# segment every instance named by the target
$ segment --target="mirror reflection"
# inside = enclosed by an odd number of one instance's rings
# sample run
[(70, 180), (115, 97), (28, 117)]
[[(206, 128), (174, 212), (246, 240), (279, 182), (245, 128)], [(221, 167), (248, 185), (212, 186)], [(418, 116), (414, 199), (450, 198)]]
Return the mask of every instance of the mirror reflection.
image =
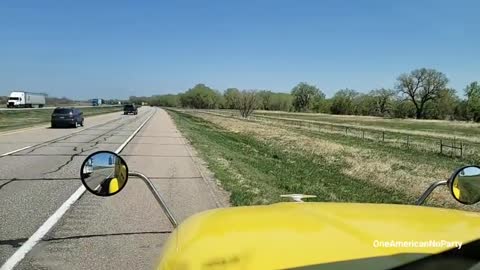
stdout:
[(87, 157), (82, 166), (81, 173), (82, 182), (89, 191), (97, 195), (104, 196), (109, 196), (117, 193), (125, 186), (128, 176), (128, 169), (124, 160), (115, 153), (103, 151), (101, 152), (97, 152)]
[(468, 166), (457, 172), (455, 176), (451, 187), (453, 196), (460, 202), (466, 204), (473, 204), (480, 201), (480, 168), (476, 166)]

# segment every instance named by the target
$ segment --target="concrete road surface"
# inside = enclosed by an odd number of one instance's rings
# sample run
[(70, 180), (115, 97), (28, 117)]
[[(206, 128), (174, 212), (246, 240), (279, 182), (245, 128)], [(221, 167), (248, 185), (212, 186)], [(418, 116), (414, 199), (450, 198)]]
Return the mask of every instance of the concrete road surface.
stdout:
[[(211, 182), (203, 177), (196, 157), (192, 157), (192, 152), (166, 112), (160, 109), (142, 107), (136, 116), (126, 116), (116, 113), (88, 118), (87, 125), (80, 129), (55, 129), (43, 128), (0, 135), (0, 221), (0, 266), (15, 257), (31, 243), (24, 244), (42, 225), (47, 219), (52, 218), (65, 201), (69, 200), (82, 184), (79, 178), (81, 164), (88, 154), (100, 150), (116, 150), (148, 117), (152, 116), (127, 145), (120, 154), (126, 161), (130, 170), (140, 171), (150, 177), (180, 221), (197, 212), (225, 204), (225, 195)], [(86, 192), (73, 203), (41, 241), (29, 248), (25, 257), (17, 263), (15, 269), (152, 269), (159, 257), (163, 243), (173, 228), (141, 179), (131, 178), (121, 193), (111, 197), (99, 197)], [(6, 156), (1, 155), (27, 146), (33, 146)]]
[[(0, 111), (6, 111), (25, 110), (46, 110), (53, 109), (58, 107), (62, 107), (63, 106), (47, 106), (49, 107), (35, 108), (14, 108), (0, 107)], [(92, 107), (98, 107), (100, 106), (84, 105), (66, 105), (64, 107), (87, 108)], [(99, 107), (109, 107), (124, 106), (122, 105), (118, 105), (114, 104), (116, 105), (102, 105)]]

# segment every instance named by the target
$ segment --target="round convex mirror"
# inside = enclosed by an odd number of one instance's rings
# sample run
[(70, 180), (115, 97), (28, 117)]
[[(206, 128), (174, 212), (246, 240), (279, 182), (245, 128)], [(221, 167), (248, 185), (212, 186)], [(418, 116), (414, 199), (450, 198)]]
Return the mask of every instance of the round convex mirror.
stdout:
[(455, 199), (461, 203), (466, 204), (472, 204), (476, 203), (480, 201), (480, 167), (476, 166), (467, 166), (457, 170), (452, 176), (450, 186), (451, 192)]
[(99, 151), (88, 156), (82, 165), (80, 175), (83, 183), (87, 190), (88, 190), (96, 195), (103, 196), (111, 196), (121, 191), (126, 184), (128, 177), (128, 168), (126, 163), (120, 156), (115, 153), (107, 151)]

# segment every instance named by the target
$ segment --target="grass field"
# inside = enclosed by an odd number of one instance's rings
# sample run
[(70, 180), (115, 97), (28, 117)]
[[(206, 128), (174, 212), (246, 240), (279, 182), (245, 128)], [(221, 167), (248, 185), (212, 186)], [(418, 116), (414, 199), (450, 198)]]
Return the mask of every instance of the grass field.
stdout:
[(430, 120), (402, 119), (390, 119), (378, 117), (364, 116), (346, 116), (325, 114), (307, 113), (294, 113), (263, 111), (256, 111), (255, 115), (261, 115), (277, 117), (297, 119), (310, 120), (331, 124), (348, 125), (363, 128), (368, 128), (372, 129), (393, 131), (403, 133), (408, 133), (414, 135), (427, 135), (452, 138), (456, 137), (468, 140), (480, 141), (477, 134), (480, 134), (480, 124), (458, 121)]
[[(0, 111), (0, 131), (16, 129), (20, 128), (29, 127), (33, 125), (41, 124), (50, 122), (52, 111), (53, 113), (53, 107), (52, 109), (24, 110), (14, 110)], [(84, 113), (84, 116), (91, 116), (95, 115), (108, 113), (112, 112), (121, 111), (123, 107), (120, 106), (116, 107), (93, 107), (83, 108), (79, 109)]]
[[(178, 126), (209, 165), (226, 190), (232, 193), (231, 198), (232, 204), (237, 205), (270, 203), (282, 201), (279, 194), (298, 193), (317, 195), (316, 201), (380, 202), (385, 203), (403, 203), (412, 204), (432, 182), (447, 178), (455, 168), (465, 164), (465, 161), (412, 149), (406, 150), (387, 145), (381, 145), (351, 137), (299, 129), (282, 125), (275, 125), (218, 116), (195, 111), (169, 111)], [(455, 202), (446, 187), (437, 190), (427, 202), (431, 205), (471, 209)]]
[[(480, 162), (480, 137), (471, 135), (467, 136), (467, 132), (474, 134), (477, 130), (477, 124), (461, 122), (451, 123), (447, 121), (438, 121), (424, 120), (442, 128), (419, 131), (413, 128), (421, 121), (416, 120), (392, 119), (386, 119), (373, 117), (351, 116), (340, 116), (328, 115), (330, 121), (324, 121), (304, 119), (302, 116), (307, 115), (298, 113), (258, 112), (251, 116), (250, 120), (260, 121), (269, 124), (274, 124), (283, 125), (325, 133), (361, 138), (361, 139), (379, 143), (386, 144), (400, 148), (415, 149), (429, 152), (433, 154), (440, 153), (455, 157), (459, 157), (476, 163)], [(403, 121), (412, 122), (406, 129), (394, 128), (387, 128), (383, 121), (403, 123)], [(218, 114), (230, 117), (240, 117), (237, 112), (225, 110), (205, 111), (214, 114)], [(464, 131), (463, 135), (455, 134), (455, 125), (462, 127)], [(346, 123), (342, 123), (343, 118), (348, 118), (352, 122)], [(448, 127), (450, 127), (450, 132), (444, 132)], [(352, 124), (354, 120), (358, 124)]]

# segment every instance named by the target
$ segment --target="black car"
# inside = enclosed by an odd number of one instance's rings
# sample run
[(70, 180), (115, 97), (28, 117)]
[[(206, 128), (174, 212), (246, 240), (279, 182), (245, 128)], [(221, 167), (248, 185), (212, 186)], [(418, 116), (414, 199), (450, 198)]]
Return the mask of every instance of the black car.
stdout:
[(63, 126), (77, 127), (78, 125), (82, 126), (84, 125), (84, 121), (83, 112), (82, 113), (79, 109), (73, 108), (56, 108), (53, 112), (51, 118), (51, 127), (53, 128)]
[(137, 107), (133, 104), (126, 104), (128, 105), (124, 105), (124, 115), (131, 114), (137, 115), (138, 111)]

